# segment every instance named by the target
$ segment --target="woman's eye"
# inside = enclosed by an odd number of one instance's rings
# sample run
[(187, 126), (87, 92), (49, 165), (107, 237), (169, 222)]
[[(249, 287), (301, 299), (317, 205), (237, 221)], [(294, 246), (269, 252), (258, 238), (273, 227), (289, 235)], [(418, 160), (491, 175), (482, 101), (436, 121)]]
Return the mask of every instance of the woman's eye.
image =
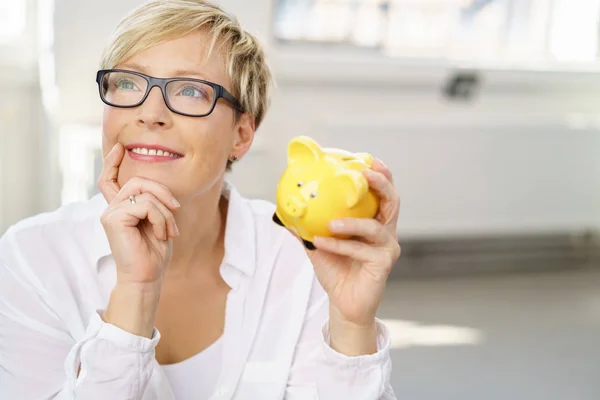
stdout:
[(180, 92), (180, 95), (188, 97), (204, 97), (204, 93), (200, 90), (197, 88), (187, 86), (189, 87), (183, 87)]
[(135, 89), (135, 86), (133, 82), (126, 80), (121, 80), (116, 83), (117, 88), (122, 89), (131, 90)]

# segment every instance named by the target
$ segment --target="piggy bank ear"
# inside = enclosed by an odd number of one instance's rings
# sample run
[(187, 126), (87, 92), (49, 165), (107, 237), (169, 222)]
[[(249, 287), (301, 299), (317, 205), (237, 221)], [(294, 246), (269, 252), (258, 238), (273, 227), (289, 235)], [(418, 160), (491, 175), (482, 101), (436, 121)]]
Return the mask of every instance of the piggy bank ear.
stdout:
[(340, 190), (347, 196), (346, 205), (350, 208), (355, 206), (368, 192), (368, 182), (361, 172), (353, 170), (345, 170), (335, 174), (335, 183), (340, 185)]
[(288, 163), (308, 163), (316, 161), (323, 156), (323, 152), (319, 145), (311, 138), (304, 136), (293, 138), (289, 143), (288, 148)]
[(370, 167), (372, 166), (373, 161), (373, 157), (371, 154), (367, 153), (357, 153), (356, 155), (360, 158)]

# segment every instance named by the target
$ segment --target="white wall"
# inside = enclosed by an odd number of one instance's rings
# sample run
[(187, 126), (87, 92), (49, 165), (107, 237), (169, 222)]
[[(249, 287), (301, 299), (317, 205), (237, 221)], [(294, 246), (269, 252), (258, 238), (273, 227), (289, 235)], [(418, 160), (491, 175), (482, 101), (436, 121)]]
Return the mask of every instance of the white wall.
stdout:
[(0, 184), (2, 188), (0, 192), (0, 234), (11, 224), (23, 218), (45, 209), (48, 203), (55, 204), (46, 194), (52, 190), (47, 191), (47, 180), (44, 173), (50, 170), (47, 158), (48, 151), (47, 138), (48, 127), (44, 112), (38, 79), (36, 38), (37, 32), (36, 28), (37, 10), (35, 0), (26, 0), (26, 23), (28, 28), (23, 36), (17, 41), (0, 45)]
[[(481, 98), (479, 105), (461, 107), (443, 102), (436, 93), (406, 90), (344, 88), (340, 87), (316, 90), (313, 86), (286, 84), (280, 88), (271, 119), (260, 134), (274, 143), (243, 162), (252, 166), (239, 172), (239, 183), (246, 192), (258, 196), (268, 193), (272, 197), (277, 176), (284, 166), (285, 142), (295, 135), (310, 134), (325, 145), (342, 147), (355, 151), (368, 151), (383, 159), (392, 170), (403, 199), (400, 234), (408, 236), (577, 230), (588, 227), (597, 227), (600, 208), (600, 160), (597, 156), (600, 140), (597, 129), (572, 129), (562, 111), (537, 96), (522, 94), (520, 99), (496, 97)], [(267, 180), (247, 179), (258, 172), (267, 176)]]
[(39, 89), (33, 85), (19, 84), (13, 85), (3, 82), (0, 86), (0, 141), (2, 148), (0, 159), (0, 182), (2, 186), (2, 191), (0, 203), (0, 233), (6, 227), (22, 218), (37, 212), (43, 208), (43, 180), (42, 176), (43, 158), (39, 156), (45, 152), (42, 133), (44, 129), (43, 122), (43, 112), (40, 100)]

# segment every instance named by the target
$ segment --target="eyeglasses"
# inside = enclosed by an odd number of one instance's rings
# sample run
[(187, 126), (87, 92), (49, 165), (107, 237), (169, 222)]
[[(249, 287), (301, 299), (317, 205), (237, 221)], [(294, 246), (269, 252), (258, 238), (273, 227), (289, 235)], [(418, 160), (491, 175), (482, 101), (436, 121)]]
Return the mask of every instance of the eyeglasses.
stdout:
[(156, 86), (160, 88), (167, 107), (173, 112), (181, 115), (195, 117), (203, 117), (209, 115), (214, 109), (219, 98), (223, 98), (231, 104), (238, 112), (243, 113), (244, 109), (239, 101), (221, 85), (199, 79), (185, 78), (156, 78), (134, 71), (111, 69), (98, 71), (96, 81), (99, 86), (100, 97), (105, 104), (121, 108), (132, 108), (141, 105), (146, 99), (152, 88)]

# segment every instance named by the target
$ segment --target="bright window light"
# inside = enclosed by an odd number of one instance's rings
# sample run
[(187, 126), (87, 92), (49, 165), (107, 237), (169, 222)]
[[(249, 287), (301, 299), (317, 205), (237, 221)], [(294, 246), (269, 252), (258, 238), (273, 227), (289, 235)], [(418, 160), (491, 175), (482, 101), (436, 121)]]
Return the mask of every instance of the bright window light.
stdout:
[(594, 61), (598, 55), (599, 18), (600, 8), (600, 0), (591, 0), (581, 1), (575, 6), (572, 0), (561, 0), (556, 2), (553, 16), (554, 23), (550, 32), (550, 49), (553, 55), (558, 59), (571, 62), (579, 62)]
[(94, 125), (66, 124), (60, 127), (59, 141), (60, 161), (60, 167), (63, 179), (63, 184), (61, 196), (61, 204), (66, 204), (77, 201), (82, 201), (87, 199), (96, 192), (97, 167), (98, 155), (101, 148), (101, 140), (102, 136), (101, 127)]
[(274, 33), (277, 40), (288, 43), (299, 43), (340, 44), (357, 48), (368, 48), (390, 57), (413, 59), (475, 63), (506, 66), (549, 65), (560, 63), (597, 63), (599, 58), (600, 0), (342, 0), (277, 0), (275, 12)]
[(4, 1), (0, 1), (0, 44), (10, 44), (23, 35), (25, 31), (26, 23), (26, 0), (8, 0)]
[(484, 340), (484, 333), (479, 330), (467, 327), (454, 326), (450, 325), (428, 325), (420, 324), (415, 322), (395, 319), (383, 319), (391, 334), (391, 347), (395, 349), (414, 347), (464, 346), (470, 346), (482, 344)]

